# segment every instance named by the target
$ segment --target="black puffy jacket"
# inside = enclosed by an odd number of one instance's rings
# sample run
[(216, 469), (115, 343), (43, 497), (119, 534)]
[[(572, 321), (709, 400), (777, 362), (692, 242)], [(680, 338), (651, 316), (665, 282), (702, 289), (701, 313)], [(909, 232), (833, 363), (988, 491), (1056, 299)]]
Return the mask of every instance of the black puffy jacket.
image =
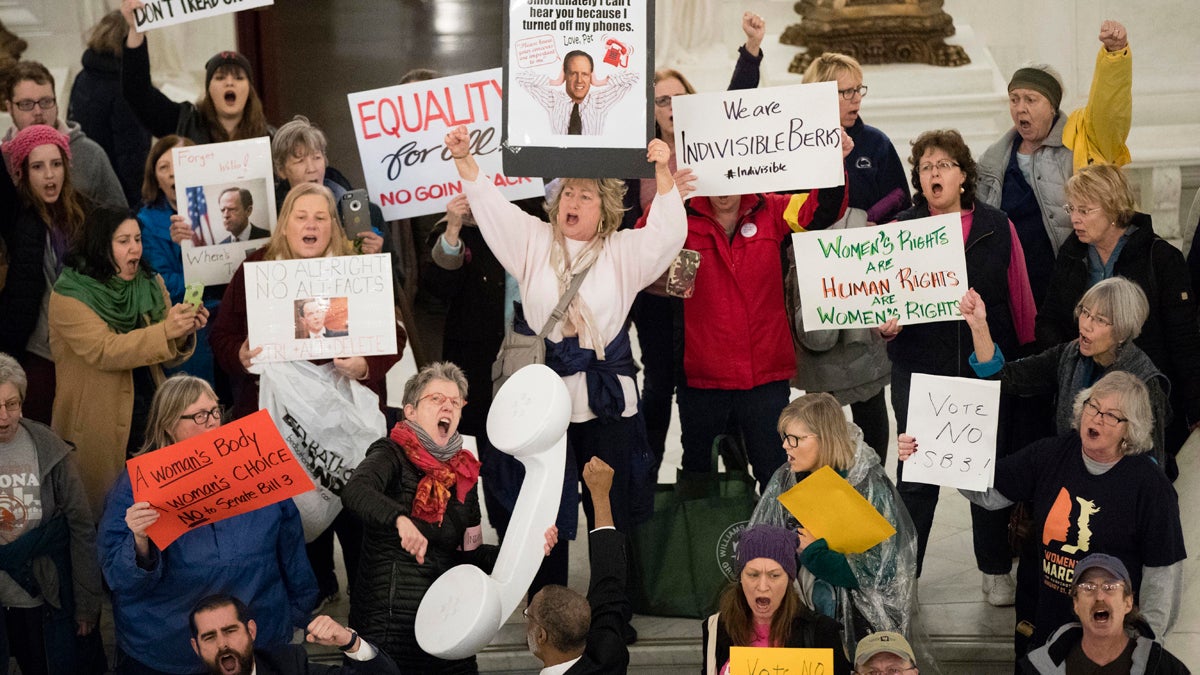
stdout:
[(451, 662), (438, 659), (423, 652), (417, 644), (414, 630), (415, 616), (422, 597), (439, 576), (458, 563), (473, 563), (490, 572), (498, 550), (495, 546), (482, 546), (466, 554), (460, 550), (467, 529), (481, 524), (477, 485), (462, 503), (451, 496), (442, 523), (437, 526), (414, 518), (413, 522), (428, 540), (424, 563), (418, 565), (414, 557), (403, 550), (395, 524), (397, 517), (409, 514), (418, 483), (424, 474), (411, 464), (400, 447), (389, 438), (382, 438), (371, 445), (342, 492), (343, 505), (361, 518), (364, 524), (364, 538), (358, 574), (357, 594), (351, 598), (349, 622), (362, 636), (391, 655), (404, 673), (477, 673), (475, 657)]

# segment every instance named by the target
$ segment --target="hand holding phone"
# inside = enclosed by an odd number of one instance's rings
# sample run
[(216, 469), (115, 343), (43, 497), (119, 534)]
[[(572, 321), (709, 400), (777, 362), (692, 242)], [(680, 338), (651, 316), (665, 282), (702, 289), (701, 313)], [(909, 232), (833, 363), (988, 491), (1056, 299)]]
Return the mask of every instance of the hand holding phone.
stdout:
[(204, 285), (201, 283), (193, 283), (186, 286), (183, 302), (191, 305), (198, 310), (203, 304), (203, 295)]

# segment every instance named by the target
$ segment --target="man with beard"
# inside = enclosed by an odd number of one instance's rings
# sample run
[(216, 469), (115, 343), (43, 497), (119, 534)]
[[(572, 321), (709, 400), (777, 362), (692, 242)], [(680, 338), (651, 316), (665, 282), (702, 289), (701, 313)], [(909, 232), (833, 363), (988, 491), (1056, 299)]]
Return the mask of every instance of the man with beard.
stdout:
[(391, 658), (347, 628), (325, 615), (317, 616), (306, 628), (306, 642), (339, 648), (344, 654), (341, 666), (310, 663), (305, 648), (299, 645), (287, 645), (261, 649), (253, 648), (257, 628), (245, 604), (239, 598), (224, 594), (207, 596), (197, 604), (189, 616), (193, 648), (213, 675), (399, 675), (399, 670)]
[(1081, 560), (1075, 568), (1071, 593), (1075, 613), (1080, 621), (1064, 625), (1053, 634), (1046, 644), (1027, 655), (1019, 664), (1019, 672), (1029, 674), (1118, 673), (1136, 675), (1172, 675), (1189, 673), (1188, 668), (1155, 641), (1153, 633), (1134, 604), (1133, 586), (1129, 572), (1120, 559), (1106, 554), (1094, 553)]

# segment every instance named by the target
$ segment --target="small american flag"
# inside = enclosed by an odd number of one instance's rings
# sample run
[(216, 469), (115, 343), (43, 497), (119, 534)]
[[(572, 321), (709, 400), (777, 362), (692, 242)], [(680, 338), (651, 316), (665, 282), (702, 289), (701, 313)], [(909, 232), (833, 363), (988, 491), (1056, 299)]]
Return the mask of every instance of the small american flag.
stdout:
[(208, 215), (208, 209), (203, 186), (187, 187), (188, 213), (192, 229), (192, 243), (197, 246), (203, 246), (207, 243), (215, 243), (212, 233)]

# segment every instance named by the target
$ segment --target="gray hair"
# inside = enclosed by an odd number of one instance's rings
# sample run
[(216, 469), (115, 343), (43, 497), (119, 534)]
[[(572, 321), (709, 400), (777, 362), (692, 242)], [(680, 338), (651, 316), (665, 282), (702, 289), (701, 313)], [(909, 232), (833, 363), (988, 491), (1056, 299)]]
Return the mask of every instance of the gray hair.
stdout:
[(17, 390), (20, 399), (23, 403), (26, 397), (28, 380), (25, 371), (16, 359), (7, 353), (0, 352), (0, 384), (11, 383)]
[(465, 375), (461, 369), (452, 362), (443, 361), (431, 363), (420, 369), (418, 373), (409, 378), (404, 387), (403, 397), (402, 401), (404, 406), (417, 405), (425, 388), (434, 380), (444, 380), (455, 384), (459, 390), (460, 397), (466, 400), (468, 393), (468, 383)]
[(1087, 308), (1091, 313), (1101, 315), (1111, 320), (1114, 339), (1122, 345), (1137, 338), (1140, 334), (1149, 314), (1148, 301), (1146, 295), (1140, 286), (1124, 277), (1117, 276), (1101, 281), (1088, 290), (1075, 306), (1074, 315), (1077, 322), (1082, 308)]
[(1026, 61), (1018, 66), (1017, 70), (1028, 68), (1042, 71), (1054, 79), (1057, 83), (1062, 94), (1062, 99), (1065, 100), (1067, 91), (1061, 73), (1053, 66), (1047, 63), (1041, 62)]
[(219, 401), (216, 394), (209, 382), (197, 377), (181, 373), (164, 380), (155, 393), (147, 416), (145, 439), (141, 448), (137, 451), (138, 455), (168, 446), (177, 441), (171, 434), (184, 410), (199, 400), (202, 396), (207, 395), (215, 401)]
[(327, 147), (327, 139), (323, 131), (303, 115), (296, 115), (292, 120), (284, 124), (277, 129), (271, 143), (271, 151), (273, 167), (277, 173), (281, 173), (289, 157), (298, 154), (299, 149), (325, 154)]
[(1074, 426), (1077, 430), (1081, 426), (1084, 403), (1090, 399), (1116, 396), (1120, 402), (1119, 407), (1127, 419), (1125, 432), (1120, 449), (1123, 456), (1141, 455), (1153, 448), (1154, 415), (1146, 385), (1136, 376), (1126, 371), (1112, 371), (1102, 377), (1092, 386), (1083, 390), (1076, 396), (1073, 407)]

